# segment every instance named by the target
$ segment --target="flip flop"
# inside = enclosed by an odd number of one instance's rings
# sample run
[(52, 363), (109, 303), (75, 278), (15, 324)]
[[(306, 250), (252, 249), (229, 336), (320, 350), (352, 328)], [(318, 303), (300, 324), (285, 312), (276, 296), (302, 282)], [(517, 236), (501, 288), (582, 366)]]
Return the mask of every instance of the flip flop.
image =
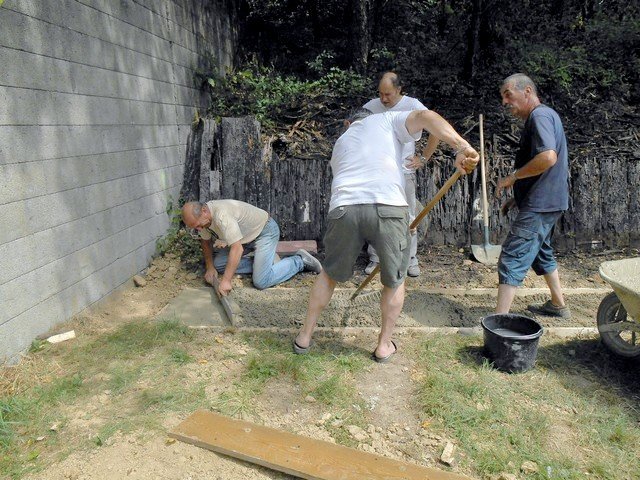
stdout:
[(396, 344), (392, 339), (391, 342), (392, 343), (394, 347), (394, 351), (388, 355), (384, 357), (378, 357), (375, 353), (375, 349), (372, 353), (371, 356), (374, 361), (378, 363), (385, 363), (389, 362), (392, 356), (393, 355), (397, 353), (398, 349), (397, 345)]
[(292, 341), (292, 345), (293, 347), (294, 353), (299, 355), (303, 355), (308, 353), (310, 349), (312, 344), (310, 343), (308, 347), (301, 347), (301, 346), (297, 344), (295, 336)]

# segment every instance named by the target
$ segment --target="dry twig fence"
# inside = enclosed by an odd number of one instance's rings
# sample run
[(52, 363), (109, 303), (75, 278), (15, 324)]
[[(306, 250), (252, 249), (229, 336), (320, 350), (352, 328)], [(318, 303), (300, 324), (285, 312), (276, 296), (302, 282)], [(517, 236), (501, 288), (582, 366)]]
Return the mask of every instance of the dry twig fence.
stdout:
[[(272, 149), (273, 138), (262, 139), (259, 124), (253, 117), (237, 118), (224, 118), (218, 123), (212, 119), (203, 119), (192, 130), (188, 141), (182, 198), (204, 201), (219, 198), (232, 198), (248, 202), (266, 210), (279, 222), (284, 240), (303, 239), (321, 240), (325, 230), (331, 183), (330, 158), (282, 158)], [(592, 139), (573, 138), (570, 146), (571, 182), (570, 208), (559, 223), (554, 242), (560, 250), (600, 247), (607, 248), (640, 247), (640, 136), (637, 129), (629, 130), (623, 147), (596, 147)], [(467, 245), (481, 240), (481, 219), (478, 199), (480, 191), (479, 172), (475, 172), (457, 183), (426, 218), (427, 233), (422, 241), (431, 244)], [(487, 178), (489, 193), (494, 191), (498, 178), (512, 171), (513, 152), (519, 139), (512, 133), (489, 134), (485, 137), (488, 162)], [(426, 203), (453, 172), (451, 157), (441, 153), (418, 173), (418, 198)], [(511, 219), (499, 215), (500, 201), (491, 197), (490, 204), (492, 243), (499, 244), (507, 234)]]

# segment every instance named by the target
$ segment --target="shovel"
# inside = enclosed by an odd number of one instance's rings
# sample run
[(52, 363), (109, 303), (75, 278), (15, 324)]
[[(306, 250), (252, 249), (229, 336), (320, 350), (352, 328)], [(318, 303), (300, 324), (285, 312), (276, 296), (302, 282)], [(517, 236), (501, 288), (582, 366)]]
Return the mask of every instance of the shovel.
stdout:
[(472, 245), (472, 252), (474, 257), (481, 263), (491, 265), (496, 265), (501, 252), (501, 246), (489, 244), (489, 226), (488, 207), (485, 166), (484, 151), (483, 114), (480, 114), (479, 119), (480, 143), (480, 159), (481, 173), (482, 195), (483, 223), (483, 227), (484, 245)]

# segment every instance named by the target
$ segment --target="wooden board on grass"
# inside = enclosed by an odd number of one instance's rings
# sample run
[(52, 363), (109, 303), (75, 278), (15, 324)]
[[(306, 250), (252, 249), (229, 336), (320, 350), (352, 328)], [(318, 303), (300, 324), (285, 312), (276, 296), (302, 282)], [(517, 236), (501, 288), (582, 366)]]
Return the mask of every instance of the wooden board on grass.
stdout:
[(211, 412), (201, 410), (194, 413), (170, 432), (169, 436), (178, 440), (305, 479), (312, 480), (470, 480), (468, 477), (431, 468), (423, 467), (311, 438), (243, 421), (231, 419)]

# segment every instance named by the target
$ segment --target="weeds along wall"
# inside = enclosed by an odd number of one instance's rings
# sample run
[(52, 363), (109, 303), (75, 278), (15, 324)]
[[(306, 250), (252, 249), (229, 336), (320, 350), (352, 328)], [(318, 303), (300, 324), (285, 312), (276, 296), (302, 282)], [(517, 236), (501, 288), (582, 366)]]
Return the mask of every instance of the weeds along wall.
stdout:
[(179, 195), (189, 126), (198, 108), (203, 109), (206, 98), (196, 78), (198, 71), (221, 72), (231, 64), (237, 37), (234, 0), (61, 0), (57, 1), (7, 0), (0, 3), (0, 363), (14, 361), (35, 337), (101, 299), (148, 265), (156, 240), (168, 229), (167, 203)]

